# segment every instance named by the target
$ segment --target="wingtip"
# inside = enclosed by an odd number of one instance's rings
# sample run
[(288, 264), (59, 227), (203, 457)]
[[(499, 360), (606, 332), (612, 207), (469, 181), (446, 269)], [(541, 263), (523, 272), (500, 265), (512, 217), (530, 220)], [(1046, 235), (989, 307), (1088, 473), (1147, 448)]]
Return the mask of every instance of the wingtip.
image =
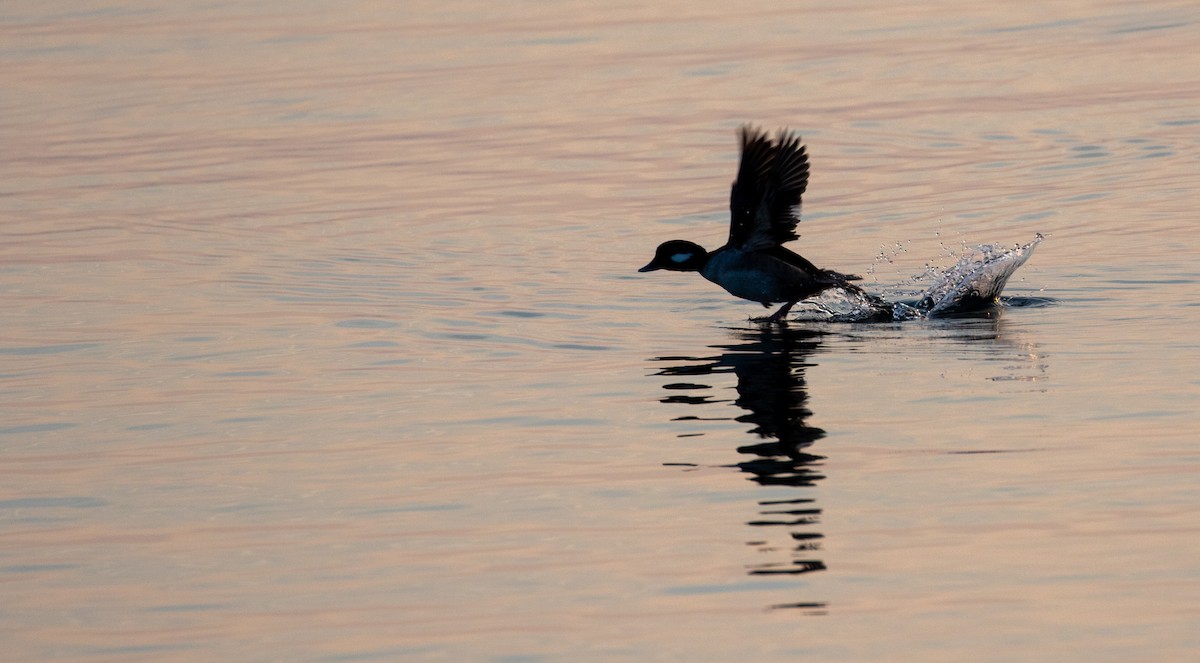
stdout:
[(738, 130), (738, 134), (743, 152), (752, 144), (763, 143), (768, 150), (777, 150), (784, 153), (795, 153), (802, 156), (806, 156), (806, 147), (803, 143), (803, 137), (791, 129), (785, 126), (778, 129), (773, 142), (768, 132), (757, 125), (750, 123), (743, 123)]
[(738, 133), (741, 145), (744, 150), (748, 146), (754, 143), (762, 141), (770, 144), (769, 134), (759, 126), (749, 123), (745, 123), (739, 127)]
[(781, 127), (777, 133), (777, 143), (780, 147), (789, 146), (798, 146), (803, 150), (802, 137), (793, 130), (787, 127)]

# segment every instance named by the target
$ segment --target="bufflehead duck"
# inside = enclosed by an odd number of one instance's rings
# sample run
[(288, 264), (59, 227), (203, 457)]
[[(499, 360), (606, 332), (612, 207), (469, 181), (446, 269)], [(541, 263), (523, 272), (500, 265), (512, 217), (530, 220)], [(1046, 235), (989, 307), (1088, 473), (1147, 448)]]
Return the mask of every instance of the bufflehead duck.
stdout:
[(776, 322), (782, 319), (797, 302), (834, 287), (860, 292), (858, 287), (848, 282), (859, 277), (819, 268), (781, 244), (798, 238), (795, 229), (799, 221), (800, 201), (808, 183), (809, 167), (805, 148), (792, 132), (782, 129), (774, 142), (761, 130), (747, 125), (740, 128), (741, 156), (737, 177), (732, 186), (730, 203), (731, 217), (729, 237), (725, 245), (711, 252), (690, 241), (672, 240), (660, 244), (651, 262), (638, 271), (645, 272), (658, 270), (695, 271), (735, 296), (760, 303), (765, 307), (782, 302), (784, 306), (763, 321)]

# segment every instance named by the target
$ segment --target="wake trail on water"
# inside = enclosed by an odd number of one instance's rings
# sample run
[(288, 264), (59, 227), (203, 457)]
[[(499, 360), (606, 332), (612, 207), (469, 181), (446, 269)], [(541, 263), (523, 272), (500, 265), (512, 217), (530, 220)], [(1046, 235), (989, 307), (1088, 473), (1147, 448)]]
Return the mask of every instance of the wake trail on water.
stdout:
[(798, 321), (862, 322), (871, 321), (899, 321), (944, 316), (986, 309), (996, 305), (1009, 279), (1029, 258), (1045, 237), (1039, 233), (1028, 243), (1007, 247), (989, 244), (979, 246), (952, 266), (939, 273), (931, 268), (934, 281), (917, 300), (891, 302), (857, 288), (835, 288), (797, 304), (791, 318)]

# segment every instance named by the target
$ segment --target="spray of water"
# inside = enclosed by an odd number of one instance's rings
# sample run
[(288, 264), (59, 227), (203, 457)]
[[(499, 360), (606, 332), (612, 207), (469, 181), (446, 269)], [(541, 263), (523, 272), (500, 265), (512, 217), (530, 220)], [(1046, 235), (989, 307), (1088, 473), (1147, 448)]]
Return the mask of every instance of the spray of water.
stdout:
[[(832, 289), (798, 304), (793, 310), (793, 318), (799, 320), (839, 322), (898, 321), (951, 314), (989, 307), (997, 302), (1010, 276), (1029, 259), (1036, 247), (1045, 238), (1038, 233), (1032, 241), (1010, 247), (995, 245), (982, 245), (962, 255), (954, 265), (944, 270), (928, 265), (925, 273), (913, 277), (914, 282), (932, 279), (932, 283), (917, 300), (908, 302), (898, 301), (891, 302), (857, 289)], [(887, 260), (886, 254), (881, 253), (882, 260)]]

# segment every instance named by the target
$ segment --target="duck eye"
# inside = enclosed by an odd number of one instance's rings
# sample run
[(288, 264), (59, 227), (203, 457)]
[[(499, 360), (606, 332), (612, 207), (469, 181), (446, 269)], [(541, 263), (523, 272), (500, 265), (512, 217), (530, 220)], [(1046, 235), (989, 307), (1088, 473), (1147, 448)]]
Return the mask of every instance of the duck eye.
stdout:
[(691, 258), (692, 254), (690, 253), (676, 253), (671, 256), (671, 260), (676, 263), (683, 263), (687, 261)]

